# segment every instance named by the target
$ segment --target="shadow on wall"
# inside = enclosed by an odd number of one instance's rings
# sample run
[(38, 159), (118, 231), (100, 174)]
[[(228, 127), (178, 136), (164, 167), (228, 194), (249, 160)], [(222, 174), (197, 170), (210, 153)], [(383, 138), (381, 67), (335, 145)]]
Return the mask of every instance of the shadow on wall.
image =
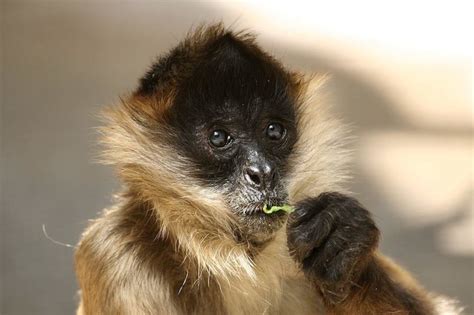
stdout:
[[(75, 243), (90, 218), (96, 217), (99, 210), (107, 205), (116, 186), (110, 170), (90, 163), (96, 151), (89, 129), (99, 124), (93, 117), (102, 104), (107, 104), (133, 88), (156, 54), (161, 54), (176, 44), (189, 28), (203, 21), (217, 21), (222, 19), (230, 24), (239, 16), (197, 2), (123, 3), (111, 7), (108, 3), (7, 2), (2, 28), (5, 69), (4, 101), (2, 166), (5, 170), (4, 187), (5, 220), (0, 225), (4, 239), (2, 281), (8, 290), (3, 292), (3, 312), (7, 314), (71, 314), (75, 307), (74, 297), (77, 287), (74, 280), (72, 250), (56, 246), (42, 235), (42, 223), (47, 223), (49, 235), (65, 243)], [(472, 275), (473, 257), (442, 254), (434, 237), (438, 230), (468, 213), (469, 207), (463, 199), (447, 220), (420, 228), (411, 228), (397, 213), (397, 204), (392, 204), (381, 198), (385, 194), (356, 160), (355, 179), (352, 189), (366, 206), (374, 212), (383, 232), (383, 250), (415, 273), (427, 288), (460, 298), (463, 303), (472, 307)], [(310, 55), (273, 43), (272, 52), (283, 57), (282, 61), (309, 72), (320, 71), (335, 73), (333, 82), (338, 109), (346, 120), (354, 125), (354, 135), (358, 135), (387, 130), (408, 131), (413, 133), (469, 136), (470, 130), (422, 129), (410, 124), (397, 114), (395, 101), (361, 78), (329, 64), (318, 54)]]

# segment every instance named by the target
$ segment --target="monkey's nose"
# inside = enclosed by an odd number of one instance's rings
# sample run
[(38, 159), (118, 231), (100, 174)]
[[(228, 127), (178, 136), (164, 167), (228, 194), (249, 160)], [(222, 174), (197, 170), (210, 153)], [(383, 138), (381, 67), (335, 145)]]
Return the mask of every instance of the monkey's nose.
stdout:
[(273, 189), (276, 179), (276, 174), (273, 167), (267, 164), (259, 166), (260, 165), (252, 165), (246, 168), (244, 175), (245, 180), (251, 185), (257, 188), (262, 189)]

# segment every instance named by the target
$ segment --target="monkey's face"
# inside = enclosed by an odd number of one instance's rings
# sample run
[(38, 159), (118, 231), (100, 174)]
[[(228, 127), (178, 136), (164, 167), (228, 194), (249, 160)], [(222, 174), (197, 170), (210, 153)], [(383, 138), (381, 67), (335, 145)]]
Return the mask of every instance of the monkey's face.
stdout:
[(285, 203), (288, 197), (285, 181), (288, 170), (288, 160), (296, 140), (296, 131), (294, 101), (291, 96), (289, 74), (284, 71), (266, 55), (231, 38), (223, 38), (210, 50), (203, 60), (197, 64), (189, 77), (181, 85), (174, 104), (167, 115), (174, 132), (172, 143), (180, 153), (193, 162), (191, 173), (205, 185), (221, 192), (229, 207), (238, 219), (240, 237), (258, 242), (268, 239), (284, 222), (286, 214), (279, 212), (268, 215), (263, 212), (263, 205), (280, 205)]

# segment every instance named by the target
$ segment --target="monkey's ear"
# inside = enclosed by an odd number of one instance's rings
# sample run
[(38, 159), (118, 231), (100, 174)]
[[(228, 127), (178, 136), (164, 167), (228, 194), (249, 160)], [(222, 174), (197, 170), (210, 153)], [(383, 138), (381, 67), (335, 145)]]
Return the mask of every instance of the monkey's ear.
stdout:
[(179, 66), (173, 58), (178, 58), (175, 56), (171, 56), (169, 55), (159, 60), (158, 63), (154, 64), (150, 69), (140, 80), (138, 87), (129, 98), (128, 96), (126, 103), (138, 106), (141, 111), (145, 110), (148, 116), (152, 117), (157, 121), (164, 120), (166, 111), (172, 106), (175, 99), (177, 91), (177, 83), (179, 75), (184, 75), (183, 73), (174, 75), (173, 72), (179, 71)]

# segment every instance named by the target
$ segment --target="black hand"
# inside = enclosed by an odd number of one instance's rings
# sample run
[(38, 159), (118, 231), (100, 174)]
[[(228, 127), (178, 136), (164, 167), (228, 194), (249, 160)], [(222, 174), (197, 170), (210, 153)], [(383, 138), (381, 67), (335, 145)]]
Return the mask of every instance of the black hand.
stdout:
[(324, 297), (331, 303), (338, 303), (348, 295), (351, 287), (356, 284), (356, 279), (364, 269), (378, 243), (379, 232), (368, 211), (355, 199), (338, 193), (322, 193), (318, 198), (308, 198), (297, 204), (294, 212), (290, 215), (287, 230), (288, 246), (291, 255), (301, 266), (306, 276), (318, 285)]

